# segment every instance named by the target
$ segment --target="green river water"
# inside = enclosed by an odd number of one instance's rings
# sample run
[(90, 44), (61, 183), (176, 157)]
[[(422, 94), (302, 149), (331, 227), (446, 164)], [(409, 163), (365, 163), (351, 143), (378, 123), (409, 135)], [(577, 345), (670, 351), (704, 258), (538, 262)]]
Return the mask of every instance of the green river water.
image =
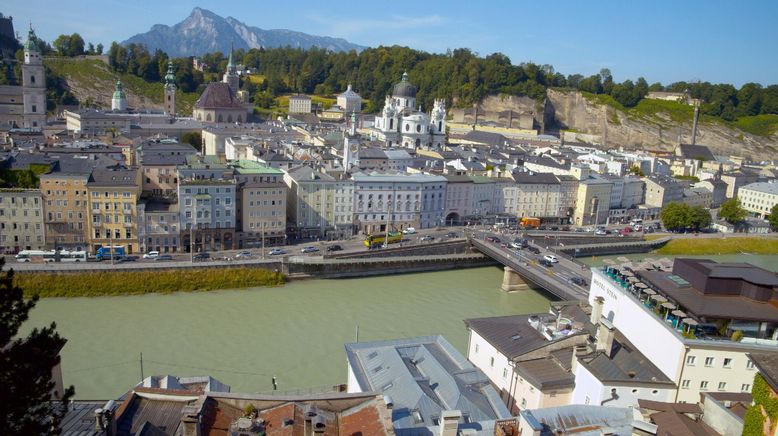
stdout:
[[(502, 268), (489, 267), (472, 269), (356, 279), (295, 281), (278, 288), (258, 288), (201, 293), (85, 298), (53, 298), (40, 300), (24, 327), (28, 330), (56, 320), (60, 334), (69, 340), (62, 352), (63, 382), (75, 385), (77, 399), (115, 399), (140, 380), (139, 354), (143, 353), (145, 375), (210, 375), (232, 386), (234, 392), (271, 392), (271, 376), (278, 376), (279, 391), (317, 391), (346, 381), (346, 359), (343, 344), (354, 341), (358, 324), (360, 341), (442, 334), (464, 354), (467, 344), (467, 333), (462, 320), (468, 318), (547, 311), (548, 299), (534, 290), (508, 294), (501, 291)], [(706, 256), (718, 261), (744, 261), (778, 271), (778, 256), (735, 255), (731, 256)], [(602, 266), (602, 257), (584, 260), (589, 264)], [(628, 255), (633, 260), (646, 255)]]

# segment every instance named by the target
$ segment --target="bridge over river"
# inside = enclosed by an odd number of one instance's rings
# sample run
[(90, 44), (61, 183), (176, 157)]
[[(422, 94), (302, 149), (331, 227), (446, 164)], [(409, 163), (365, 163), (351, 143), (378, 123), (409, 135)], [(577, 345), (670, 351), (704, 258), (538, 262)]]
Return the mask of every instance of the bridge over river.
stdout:
[[(533, 241), (529, 241), (530, 246), (538, 249), (539, 253), (534, 253), (529, 249), (513, 249), (505, 241), (489, 242), (488, 237), (504, 238), (504, 236), (487, 233), (477, 233), (469, 236), (469, 242), (474, 248), (503, 265), (505, 270), (502, 286), (503, 290), (514, 291), (534, 285), (563, 300), (581, 300), (587, 298), (591, 273), (590, 269), (565, 253), (579, 253), (589, 255), (594, 255), (639, 252), (646, 252), (667, 242), (668, 238), (651, 241), (622, 241), (617, 239), (605, 240), (595, 244), (590, 243), (544, 248)], [(558, 260), (551, 266), (545, 266), (540, 263), (545, 255), (552, 255)], [(583, 283), (577, 279), (584, 279)]]

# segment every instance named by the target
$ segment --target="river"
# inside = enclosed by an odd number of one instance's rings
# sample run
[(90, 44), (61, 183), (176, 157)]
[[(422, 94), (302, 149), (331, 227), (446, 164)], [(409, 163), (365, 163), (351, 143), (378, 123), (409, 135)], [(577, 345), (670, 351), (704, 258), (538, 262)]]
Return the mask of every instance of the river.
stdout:
[(357, 279), (295, 281), (281, 287), (180, 294), (84, 298), (53, 298), (40, 300), (25, 327), (41, 326), (54, 320), (58, 330), (68, 341), (62, 352), (63, 382), (75, 385), (77, 399), (115, 399), (140, 380), (139, 355), (143, 352), (143, 374), (210, 375), (232, 386), (233, 392), (270, 392), (272, 375), (278, 376), (279, 391), (290, 391), (299, 388), (316, 389), (346, 382), (346, 359), (343, 344), (354, 341), (358, 324), (360, 341), (442, 334), (464, 354), (467, 344), (467, 332), (462, 320), (468, 318), (547, 311), (548, 298), (533, 291), (508, 294), (500, 290), (502, 269), (494, 267)]

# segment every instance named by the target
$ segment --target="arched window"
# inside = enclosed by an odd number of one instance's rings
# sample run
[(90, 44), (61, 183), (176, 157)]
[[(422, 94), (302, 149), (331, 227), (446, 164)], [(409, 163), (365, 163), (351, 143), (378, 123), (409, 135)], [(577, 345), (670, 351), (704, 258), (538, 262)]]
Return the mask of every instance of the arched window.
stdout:
[(242, 116), (240, 115), (238, 115), (237, 120), (237, 122), (242, 123)]
[(228, 115), (227, 120), (230, 124), (232, 121), (232, 115), (230, 115), (232, 114)]
[(405, 130), (407, 133), (410, 129), (410, 126), (407, 122), (405, 126)]
[(223, 122), (223, 118), (222, 114), (219, 114), (218, 117), (218, 122)]
[(206, 116), (206, 121), (210, 122), (211, 121), (212, 121), (211, 115), (209, 112)]
[(438, 131), (441, 132), (442, 132), (442, 121), (439, 121), (438, 124)]
[(416, 147), (419, 147), (421, 143), (420, 139), (418, 138), (417, 137), (415, 144)]
[(389, 126), (390, 131), (392, 128), (393, 130), (393, 119), (390, 119)]
[(417, 133), (420, 133), (421, 131), (422, 126), (419, 124), (417, 124), (416, 129)]
[(31, 84), (32, 82), (34, 85), (35, 81), (35, 77), (36, 76), (32, 75), (30, 77)]
[(171, 95), (168, 95), (167, 98), (168, 101), (171, 101)]

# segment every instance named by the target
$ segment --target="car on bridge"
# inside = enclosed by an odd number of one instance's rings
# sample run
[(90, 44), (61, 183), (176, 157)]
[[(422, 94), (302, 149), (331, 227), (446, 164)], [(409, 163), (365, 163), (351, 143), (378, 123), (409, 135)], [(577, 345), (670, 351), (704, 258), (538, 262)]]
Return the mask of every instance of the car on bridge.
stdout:
[(333, 244), (326, 247), (326, 251), (329, 252), (342, 251), (343, 249), (341, 245), (337, 244)]
[(409, 227), (405, 229), (404, 229), (402, 233), (407, 234), (414, 234), (416, 233), (416, 229), (413, 227)]
[(587, 281), (583, 278), (578, 276), (574, 276), (569, 278), (569, 282), (577, 285), (580, 286), (584, 287), (588, 285)]
[(540, 250), (536, 247), (532, 246), (529, 246), (528, 245), (527, 250), (535, 254), (540, 254)]
[(160, 255), (159, 251), (149, 251), (142, 256), (144, 260), (145, 259), (156, 259)]
[(268, 254), (272, 256), (283, 255), (287, 253), (283, 250), (279, 248), (274, 248), (276, 249), (272, 249)]
[(549, 261), (544, 258), (539, 260), (539, 264), (546, 267), (553, 267), (554, 263)]
[(485, 239), (486, 242), (499, 243), (501, 242), (499, 238), (492, 236), (487, 236)]
[(425, 235), (427, 236), (423, 236), (420, 240), (423, 242), (429, 241), (433, 241), (435, 238), (436, 237), (429, 235)]
[(554, 263), (558, 263), (558, 260), (556, 256), (549, 254), (545, 255), (544, 255), (543, 259), (549, 262)]
[(301, 249), (302, 254), (303, 253), (311, 253), (318, 252), (319, 250), (317, 247), (313, 246), (308, 246)]
[(252, 257), (252, 253), (249, 251), (242, 251), (236, 255), (236, 259), (243, 259), (250, 258)]
[(159, 255), (153, 259), (155, 260), (153, 261), (172, 261), (173, 259), (174, 258), (170, 255), (164, 254), (163, 255)]

